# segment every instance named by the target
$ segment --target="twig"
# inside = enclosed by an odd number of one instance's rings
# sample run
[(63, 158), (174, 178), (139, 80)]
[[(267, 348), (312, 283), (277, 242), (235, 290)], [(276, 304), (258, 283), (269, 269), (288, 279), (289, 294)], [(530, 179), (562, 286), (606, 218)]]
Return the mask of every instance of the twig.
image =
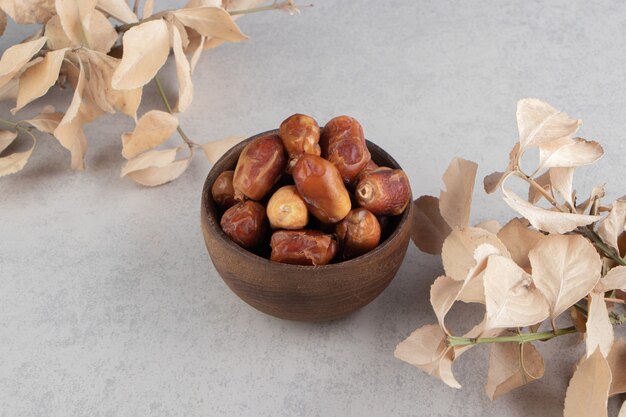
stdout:
[[(155, 75), (154, 80), (156, 85), (160, 96), (167, 110), (170, 114), (174, 114), (161, 83), (159, 79)], [(183, 141), (187, 144), (190, 149), (196, 145), (185, 133), (178, 124), (177, 130)]]
[(551, 195), (533, 179), (518, 169), (518, 170), (514, 171), (517, 176), (521, 178), (527, 182), (530, 186), (534, 188), (551, 204), (556, 208), (562, 211), (558, 203), (552, 195)]
[(545, 341), (560, 336), (577, 332), (576, 327), (572, 326), (567, 328), (557, 329), (550, 331), (521, 334), (510, 336), (505, 336), (485, 338), (469, 338), (453, 336), (448, 336), (447, 341), (448, 346), (464, 346), (494, 343), (505, 343), (509, 342), (526, 343), (536, 341)]
[(592, 243), (608, 257), (610, 258), (620, 265), (626, 266), (626, 261), (616, 254), (612, 248), (605, 244), (601, 238), (592, 228), (588, 227), (579, 227), (577, 230), (578, 232), (588, 238)]

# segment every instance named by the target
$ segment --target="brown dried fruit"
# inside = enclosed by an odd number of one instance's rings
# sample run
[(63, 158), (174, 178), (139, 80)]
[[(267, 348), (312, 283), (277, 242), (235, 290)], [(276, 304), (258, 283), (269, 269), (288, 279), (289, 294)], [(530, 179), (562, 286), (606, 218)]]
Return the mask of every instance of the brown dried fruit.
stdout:
[(376, 247), (379, 243), (381, 235), (381, 228), (376, 216), (367, 210), (362, 208), (358, 208), (351, 211), (341, 222), (337, 224), (336, 231), (342, 252), (343, 258), (348, 259), (367, 253)]
[(287, 160), (283, 143), (278, 135), (267, 135), (255, 139), (245, 146), (239, 158), (235, 171), (233, 181), (235, 192), (235, 197), (241, 201), (244, 197), (254, 200), (260, 200), (268, 193), (273, 186), (281, 177), (285, 169)]
[(338, 245), (332, 235), (313, 230), (302, 230), (298, 231), (277, 231), (272, 236), (270, 244), (272, 249), (271, 256), (271, 260), (284, 263), (302, 265), (324, 265), (329, 263), (333, 259), (337, 252)]
[(379, 168), (361, 177), (357, 185), (355, 193), (359, 205), (377, 215), (398, 215), (402, 213), (410, 202), (411, 196), (410, 184), (405, 172), (399, 169)]
[(218, 205), (218, 206), (224, 210), (229, 208), (237, 203), (234, 196), (233, 180), (234, 172), (232, 169), (221, 173), (217, 178), (212, 186), (211, 191), (214, 200)]
[(320, 128), (316, 121), (309, 116), (298, 114), (294, 114), (282, 122), (279, 129), (279, 134), (288, 153), (290, 158), (288, 166), (289, 171), (293, 168), (299, 157), (306, 153), (320, 156), (321, 150), (318, 143), (320, 139)]
[(252, 201), (246, 201), (238, 203), (226, 210), (221, 220), (221, 226), (224, 232), (235, 242), (239, 245), (245, 248), (251, 248), (258, 245), (264, 237), (267, 227), (266, 215), (265, 208), (259, 203)]
[(327, 223), (335, 223), (341, 220), (347, 215), (351, 208), (350, 196), (342, 181), (340, 174), (336, 167), (328, 161), (316, 155), (305, 154), (297, 162), (293, 170), (293, 177), (298, 191), (305, 201), (310, 212), (321, 221)]
[(298, 193), (296, 187), (292, 185), (288, 185), (280, 188), (271, 197), (267, 205), (267, 214), (271, 227), (275, 229), (302, 229), (308, 224), (308, 212), (306, 204), (302, 197)]
[(331, 119), (323, 128), (320, 140), (321, 156), (328, 160), (336, 166), (340, 173), (343, 180), (346, 184), (350, 184), (354, 182), (359, 174), (371, 159), (370, 151), (367, 148), (361, 125), (356, 119), (346, 116), (341, 116)]

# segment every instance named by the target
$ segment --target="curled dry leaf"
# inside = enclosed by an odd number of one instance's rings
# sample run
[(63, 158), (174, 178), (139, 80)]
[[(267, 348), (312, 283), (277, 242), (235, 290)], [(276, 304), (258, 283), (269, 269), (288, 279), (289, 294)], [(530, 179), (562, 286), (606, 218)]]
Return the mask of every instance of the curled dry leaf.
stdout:
[(624, 401), (621, 407), (619, 412), (618, 417), (626, 417), (626, 401)]
[(543, 144), (539, 146), (540, 158), (538, 170), (545, 168), (566, 167), (575, 167), (587, 165), (597, 162), (603, 156), (604, 151), (600, 144), (594, 141), (590, 141), (580, 138), (573, 138), (566, 136)]
[(494, 234), (496, 234), (500, 231), (502, 227), (500, 223), (496, 220), (489, 220), (476, 224), (475, 227), (483, 229), (488, 231)]
[(597, 233), (602, 239), (606, 243), (616, 250), (619, 255), (618, 238), (624, 231), (626, 222), (626, 197), (622, 197), (614, 202), (613, 206), (607, 217), (598, 223)]
[(530, 251), (541, 238), (545, 237), (542, 233), (529, 229), (527, 221), (515, 218), (510, 221), (498, 232), (497, 236), (508, 250), (514, 262), (527, 272), (530, 272), (530, 262), (528, 256)]
[(19, 87), (19, 80), (17, 77), (12, 79), (4, 85), (0, 87), (0, 101), (3, 101), (17, 98)]
[[(598, 348), (591, 356), (584, 358), (577, 368), (571, 380), (567, 389), (565, 401), (564, 417), (587, 417), (592, 416), (596, 417), (607, 416), (607, 406), (609, 389), (612, 377), (610, 369), (606, 359), (601, 353)], [(594, 381), (590, 385), (589, 381)]]
[(452, 371), (452, 363), (454, 359), (454, 349), (447, 346), (445, 341), (446, 335), (438, 325), (426, 325), (416, 330), (406, 339), (397, 346), (394, 353), (395, 357), (408, 363), (440, 379), (449, 386), (457, 389), (461, 387), (455, 378)]
[(170, 13), (184, 25), (193, 29), (202, 36), (216, 38), (232, 42), (239, 42), (247, 39), (247, 36), (243, 34), (233, 20), (229, 13), (221, 7), (199, 7), (195, 8), (185, 8), (174, 11)]
[(612, 373), (612, 379), (609, 391), (609, 396), (613, 396), (622, 393), (626, 393), (626, 344), (623, 339), (616, 339), (614, 342), (607, 359), (609, 367)]
[(588, 313), (588, 318), (586, 324), (587, 331), (585, 336), (587, 356), (588, 358), (598, 348), (602, 354), (607, 357), (613, 343), (614, 337), (613, 327), (610, 321), (605, 299), (602, 293), (591, 292)]
[(440, 193), (439, 203), (441, 214), (450, 227), (463, 227), (469, 225), (470, 211), (472, 196), (477, 169), (476, 163), (459, 158), (454, 158), (451, 162), (443, 175), (443, 179), (446, 189)]
[(97, 0), (97, 7), (101, 10), (105, 12), (109, 15), (122, 22), (127, 24), (132, 23), (138, 22), (138, 18), (132, 11), (128, 4), (125, 0)]
[(520, 146), (522, 150), (531, 147), (540, 145), (562, 137), (573, 135), (581, 124), (580, 120), (572, 119), (565, 113), (557, 110), (547, 103), (537, 99), (528, 98), (518, 101), (517, 110), (517, 120)]
[(4, 130), (0, 130), (0, 153), (1, 153), (15, 140), (17, 136), (17, 132), (15, 131)]
[(562, 234), (569, 232), (580, 226), (585, 226), (601, 219), (601, 216), (595, 216), (554, 211), (537, 207), (526, 201), (509, 189), (503, 188), (504, 200), (509, 206), (528, 220), (536, 228), (545, 232)]
[(23, 121), (31, 125), (41, 132), (48, 133), (52, 134), (59, 124), (63, 118), (64, 113), (59, 112), (55, 112), (54, 106), (48, 105), (43, 108), (41, 113), (33, 118)]
[[(494, 343), (491, 347), (487, 380), (485, 388), (488, 396), (492, 400), (517, 388), (542, 377), (545, 369), (543, 358), (531, 343)], [(513, 335), (513, 332), (508, 332), (509, 335)]]
[(90, 20), (90, 31), (91, 41), (90, 45), (92, 49), (99, 52), (108, 53), (111, 49), (117, 40), (118, 36), (117, 32), (108, 19), (99, 10), (95, 10), (91, 13)]
[(141, 87), (149, 82), (156, 74), (165, 62), (169, 53), (170, 45), (167, 23), (160, 19), (143, 23), (132, 28), (123, 35), (123, 47), (124, 51), (122, 59), (112, 78), (112, 88), (123, 90)]
[(432, 196), (421, 196), (412, 203), (414, 207), (411, 226), (411, 237), (416, 246), (424, 252), (435, 255), (440, 255), (442, 251), (443, 243), (452, 230), (441, 215), (439, 207), (439, 199)]
[(96, 0), (55, 0), (56, 10), (61, 22), (64, 31), (68, 38), (76, 45), (81, 45), (92, 46), (93, 38), (91, 34), (91, 17), (96, 5)]
[(512, 172), (519, 163), (520, 151), (520, 145), (518, 141), (512, 149), (509, 154), (509, 162), (507, 168), (505, 172), (495, 172), (485, 177), (483, 183), (485, 192), (489, 194), (493, 193), (501, 184), (509, 173)]
[(509, 253), (507, 249), (495, 235), (486, 230), (472, 227), (466, 227), (462, 228), (454, 228), (450, 235), (446, 239), (443, 245), (442, 254), (442, 259), (445, 271), (447, 276), (455, 280), (464, 281), (472, 270), (477, 267), (477, 262), (475, 256), (476, 249), (482, 245), (486, 244), (496, 249), (498, 253), (508, 257)]
[(0, 59), (0, 86), (3, 86), (9, 82), (31, 59), (36, 53), (38, 53), (46, 42), (47, 38), (41, 36), (40, 38), (12, 46), (5, 50)]
[(122, 169), (121, 176), (128, 176), (134, 181), (145, 186), (157, 186), (171, 181), (179, 177), (188, 167), (192, 157), (193, 153), (187, 158), (179, 160), (175, 160), (176, 154), (179, 148), (174, 148), (161, 151), (150, 151), (128, 161)]
[(450, 333), (447, 329), (444, 322), (445, 316), (449, 311), (452, 306), (457, 299), (464, 285), (465, 281), (457, 281), (446, 276), (439, 276), (432, 285), (430, 291), (430, 298), (431, 304), (436, 315), (441, 328), (448, 336)]
[(14, 20), (17, 24), (43, 23), (47, 21), (51, 16), (55, 14), (55, 0), (0, 0), (0, 8)]
[(154, 4), (154, 0), (146, 0), (143, 6), (142, 13), (142, 19), (145, 19), (149, 17), (153, 14)]
[(553, 168), (549, 169), (549, 176), (552, 189), (566, 201), (572, 209), (574, 207), (573, 194), (573, 187), (572, 183), (573, 181), (574, 167), (565, 167), (563, 168)]
[(142, 116), (139, 120), (133, 132), (123, 134), (122, 139), (123, 147), (122, 154), (126, 159), (130, 159), (165, 142), (174, 132), (178, 125), (178, 119), (174, 116), (166, 112), (155, 110), (151, 110)]
[(0, 158), (0, 177), (15, 173), (23, 169), (31, 155), (34, 149), (35, 145), (34, 136), (33, 139), (33, 143), (30, 149), (26, 151), (22, 152), (16, 152), (7, 156)]
[(0, 36), (2, 36), (3, 35), (6, 28), (7, 22), (7, 16), (5, 12), (0, 9)]
[(617, 266), (608, 271), (608, 272), (605, 276), (601, 277), (594, 291), (601, 292), (605, 292), (615, 290), (619, 290), (626, 291), (626, 266)]
[[(552, 186), (550, 178), (550, 172), (549, 170), (534, 179), (535, 183), (549, 195), (553, 197), (552, 190)], [(534, 187), (529, 187), (528, 194), (528, 200), (531, 204), (535, 204), (543, 198), (545, 197), (538, 188)]]
[(11, 110), (13, 114), (34, 100), (46, 94), (49, 89), (54, 85), (57, 80), (67, 49), (68, 48), (47, 52), (43, 60), (27, 69), (20, 77), (16, 107)]
[(181, 112), (185, 111), (189, 106), (193, 99), (193, 87), (191, 77), (191, 68), (183, 50), (183, 44), (181, 38), (181, 33), (176, 25), (169, 25), (171, 43), (174, 54), (176, 66), (176, 70), (179, 87), (179, 94), (178, 101), (176, 105), (176, 111)]
[(512, 260), (503, 256), (490, 256), (484, 274), (485, 300), (487, 315), (487, 328), (525, 327), (541, 322), (549, 316), (549, 307), (543, 295), (533, 286), (531, 277)]
[(230, 136), (223, 139), (214, 141), (200, 145), (208, 160), (211, 164), (215, 164), (222, 156), (226, 152), (231, 148), (245, 139), (244, 137), (238, 136)]
[(538, 241), (529, 253), (529, 257), (532, 268), (533, 279), (536, 286), (545, 296), (550, 306), (551, 316), (555, 318), (589, 293), (594, 287), (600, 278), (602, 263), (600, 257), (592, 244), (581, 235), (549, 235)]

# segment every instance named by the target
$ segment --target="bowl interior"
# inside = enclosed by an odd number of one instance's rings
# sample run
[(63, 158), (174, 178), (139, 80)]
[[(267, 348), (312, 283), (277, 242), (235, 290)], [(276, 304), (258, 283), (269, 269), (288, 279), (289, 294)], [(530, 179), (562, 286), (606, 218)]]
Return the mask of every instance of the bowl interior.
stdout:
[[(270, 261), (269, 256), (271, 249), (269, 245), (269, 237), (255, 248), (248, 250), (241, 247), (234, 242), (221, 230), (220, 223), (222, 212), (213, 199), (210, 191), (213, 184), (217, 178), (223, 171), (234, 170), (241, 152), (248, 142), (265, 135), (278, 133), (277, 129), (261, 133), (245, 140), (236, 145), (224, 154), (214, 165), (208, 175), (203, 188), (202, 203), (202, 215), (211, 233), (217, 236), (222, 243), (231, 247), (243, 257), (257, 261), (265, 261), (274, 267), (286, 270), (301, 271), (305, 269), (326, 269), (335, 268), (339, 266), (347, 266), (370, 261), (383, 251), (386, 245), (400, 233), (400, 229), (407, 223), (410, 211), (408, 207), (400, 216), (391, 216), (384, 219), (383, 232), (380, 244), (373, 250), (363, 255), (349, 260), (321, 266), (310, 266), (294, 265)], [(399, 164), (384, 150), (370, 141), (366, 141), (374, 162), (379, 165), (397, 169), (401, 168)], [(287, 185), (287, 181), (278, 185)], [(265, 207), (267, 201), (262, 201)]]

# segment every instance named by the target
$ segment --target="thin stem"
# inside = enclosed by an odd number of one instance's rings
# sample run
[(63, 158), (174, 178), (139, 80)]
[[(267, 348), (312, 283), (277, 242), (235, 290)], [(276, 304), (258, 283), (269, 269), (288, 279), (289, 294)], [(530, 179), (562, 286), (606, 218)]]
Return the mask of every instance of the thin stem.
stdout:
[(626, 261), (619, 256), (612, 248), (605, 244), (599, 235), (592, 229), (588, 227), (579, 227), (577, 230), (586, 237), (599, 249), (608, 257), (610, 258), (620, 265), (626, 266)]
[[(172, 108), (168, 100), (162, 85), (159, 79), (155, 75), (154, 79), (160, 96), (167, 110), (170, 114), (174, 114)], [(185, 133), (178, 124), (177, 129), (179, 134), (183, 140), (188, 146), (191, 149), (195, 144)]]
[(621, 304), (626, 304), (626, 301), (622, 300), (623, 299), (613, 298), (606, 298), (605, 296), (604, 300), (609, 302)]
[(572, 326), (570, 327), (542, 332), (521, 334), (509, 336), (505, 336), (485, 338), (469, 338), (452, 336), (448, 336), (448, 346), (464, 346), (494, 343), (505, 343), (509, 342), (522, 343), (526, 343), (536, 341), (546, 341), (556, 337), (577, 332), (576, 327)]
[(559, 205), (552, 195), (551, 195), (533, 179), (518, 169), (516, 172), (518, 176), (527, 182), (530, 186), (534, 188), (549, 202), (555, 207), (560, 210)]
[(0, 124), (3, 124), (11, 127), (12, 128), (17, 128), (18, 124), (14, 122), (9, 121), (4, 119), (0, 119)]

